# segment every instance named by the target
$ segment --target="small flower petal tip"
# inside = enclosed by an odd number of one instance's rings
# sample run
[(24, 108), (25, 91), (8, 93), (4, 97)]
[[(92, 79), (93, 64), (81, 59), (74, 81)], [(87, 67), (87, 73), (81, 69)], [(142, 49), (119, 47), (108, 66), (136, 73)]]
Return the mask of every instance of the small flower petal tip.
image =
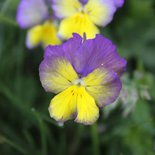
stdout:
[(122, 85), (120, 77), (126, 68), (126, 60), (122, 58), (117, 54), (116, 47), (110, 40), (98, 34), (94, 39), (85, 39), (83, 42), (83, 38), (77, 34), (73, 34), (73, 37), (61, 45), (53, 46), (49, 45), (45, 50), (44, 59), (41, 63), (39, 69), (40, 80), (45, 90), (57, 94), (51, 101), (49, 106), (49, 110), (50, 116), (59, 122), (64, 122), (68, 120), (73, 119), (77, 122), (87, 125), (91, 125), (98, 119), (99, 115), (99, 108), (100, 108), (115, 101), (119, 95)]

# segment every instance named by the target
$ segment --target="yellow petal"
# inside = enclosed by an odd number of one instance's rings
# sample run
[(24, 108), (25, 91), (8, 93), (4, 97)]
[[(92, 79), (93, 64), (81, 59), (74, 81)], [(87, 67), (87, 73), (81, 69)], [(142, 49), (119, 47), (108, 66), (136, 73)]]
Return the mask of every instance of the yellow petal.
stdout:
[(43, 29), (41, 25), (38, 25), (28, 30), (26, 41), (27, 46), (28, 48), (32, 48), (38, 45), (38, 43), (39, 45), (42, 39), (42, 35)]
[(60, 44), (61, 42), (59, 38), (57, 36), (57, 29), (55, 25), (50, 21), (46, 21), (43, 25), (38, 25), (32, 28), (28, 31), (27, 38), (27, 46), (30, 48), (32, 48), (40, 44), (43, 44), (44, 48), (45, 47), (51, 44), (54, 45)]
[(77, 0), (55, 0), (55, 1), (52, 6), (54, 10), (54, 11), (56, 14), (56, 16), (61, 17), (69, 17), (73, 15), (78, 12), (79, 12), (79, 10), (81, 6), (80, 2)]
[(54, 97), (51, 101), (49, 108), (49, 112), (51, 117), (58, 121), (65, 121), (71, 118), (72, 118), (72, 117), (76, 111), (76, 104), (77, 92), (77, 88), (76, 86), (72, 86), (68, 88), (59, 94)]
[(99, 101), (97, 100), (101, 97), (106, 97), (108, 90), (105, 88), (107, 88), (105, 84), (105, 86), (101, 84), (103, 83), (102, 82), (105, 80), (106, 81), (108, 77), (107, 76), (107, 71), (100, 72), (102, 71), (98, 69), (96, 69), (85, 77), (84, 76), (83, 80), (86, 86), (86, 89), (89, 93), (90, 94), (93, 96), (96, 101)]
[(96, 69), (85, 77), (84, 76), (83, 80), (86, 86), (86, 89), (90, 95), (94, 98), (97, 104), (101, 107), (105, 105), (113, 102), (118, 96), (121, 86), (120, 80), (118, 78), (116, 74), (116, 73), (111, 72), (105, 69)]
[(72, 85), (74, 81), (78, 79), (78, 75), (77, 74), (70, 63), (70, 62), (65, 59), (61, 58), (54, 58), (54, 61), (53, 59), (46, 64), (42, 64), (40, 68), (40, 76), (43, 87), (48, 91), (49, 91), (53, 92), (58, 93), (65, 90), (67, 88)]
[(97, 69), (95, 70), (89, 74), (85, 77), (84, 76), (83, 80), (86, 85), (92, 86), (97, 85), (101, 85), (102, 82), (104, 78), (104, 74), (107, 72), (102, 73), (99, 69)]
[(81, 86), (73, 85), (54, 97), (51, 101), (49, 108), (50, 116), (57, 120), (58, 121), (65, 121), (71, 119), (77, 112), (77, 116), (75, 121), (84, 124), (91, 124), (95, 122), (98, 118), (99, 114), (99, 110), (94, 101), (93, 97), (88, 94), (83, 86)]
[(51, 44), (53, 45), (57, 45), (61, 43), (60, 39), (57, 37), (57, 28), (52, 22), (48, 21), (46, 21), (43, 25), (42, 40), (43, 46), (45, 47)]
[(89, 17), (91, 21), (97, 25), (101, 25), (103, 26), (107, 24), (112, 17), (113, 13), (115, 10), (113, 3), (114, 2), (107, 1), (93, 0), (89, 0), (87, 4), (85, 6), (84, 10), (86, 14), (88, 14)]
[(60, 22), (60, 27), (58, 32), (61, 37), (65, 39), (67, 39), (71, 37), (72, 35), (72, 33), (77, 33), (81, 35), (82, 37), (85, 32), (88, 39), (96, 37), (94, 36), (99, 33), (99, 29), (92, 23), (86, 14), (80, 13), (78, 13), (74, 15), (68, 18), (62, 20), (61, 24)]
[(96, 105), (94, 98), (90, 95), (88, 93), (85, 89), (85, 88), (81, 86), (81, 87), (78, 88), (77, 106), (77, 116), (75, 121), (81, 123), (88, 125), (92, 124), (98, 119), (99, 115), (99, 110), (97, 106)]

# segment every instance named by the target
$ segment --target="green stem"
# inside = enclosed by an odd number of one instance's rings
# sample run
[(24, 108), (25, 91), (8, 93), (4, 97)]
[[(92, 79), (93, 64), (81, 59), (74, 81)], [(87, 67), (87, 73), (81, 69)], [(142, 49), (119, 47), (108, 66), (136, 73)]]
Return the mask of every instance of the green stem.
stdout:
[(93, 124), (95, 125), (91, 126), (91, 130), (92, 142), (92, 150), (93, 148), (92, 152), (93, 150), (93, 155), (100, 155), (100, 151), (99, 140), (97, 126), (97, 124)]

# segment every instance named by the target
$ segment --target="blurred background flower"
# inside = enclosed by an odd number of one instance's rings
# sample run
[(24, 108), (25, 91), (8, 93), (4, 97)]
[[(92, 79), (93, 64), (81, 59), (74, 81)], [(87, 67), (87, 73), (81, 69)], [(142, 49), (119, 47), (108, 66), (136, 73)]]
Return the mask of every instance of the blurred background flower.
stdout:
[[(154, 18), (155, 10), (155, 0), (126, 0), (122, 8), (118, 10), (113, 18), (112, 22), (105, 27), (100, 29), (100, 33), (112, 40), (117, 45), (119, 54), (123, 57), (128, 60), (128, 65), (127, 70), (122, 79), (123, 83), (123, 88), (120, 96), (116, 102), (107, 106), (100, 111), (100, 118), (94, 126), (86, 127), (69, 121), (64, 125), (60, 123), (56, 124), (48, 114), (47, 109), (49, 105), (49, 101), (54, 94), (49, 93), (45, 93), (39, 80), (38, 72), (38, 68), (43, 56), (43, 50), (39, 46), (32, 50), (25, 49), (25, 39), (26, 31), (21, 29), (16, 22), (16, 11), (21, 1), (17, 0), (1, 0), (0, 3), (0, 154), (9, 155), (34, 155), (32, 154), (43, 155), (56, 154), (60, 155), (64, 154), (71, 155), (81, 154), (82, 155), (100, 155), (104, 154), (109, 155), (154, 155), (155, 151), (155, 119), (154, 115), (155, 111), (155, 82), (154, 78), (155, 74), (155, 35), (155, 22)], [(37, 24), (42, 25), (45, 21), (44, 20)], [(116, 6), (122, 5), (115, 3)]]
[(40, 43), (45, 48), (47, 45), (52, 44), (59, 44), (61, 43), (59, 38), (57, 36), (57, 26), (53, 19), (52, 20), (52, 16), (50, 13), (50, 9), (48, 6), (51, 4), (47, 1), (43, 0), (21, 0), (18, 7), (17, 11), (17, 15), (16, 19), (18, 24), (21, 28), (29, 28), (26, 39), (26, 46), (31, 49), (39, 45)]

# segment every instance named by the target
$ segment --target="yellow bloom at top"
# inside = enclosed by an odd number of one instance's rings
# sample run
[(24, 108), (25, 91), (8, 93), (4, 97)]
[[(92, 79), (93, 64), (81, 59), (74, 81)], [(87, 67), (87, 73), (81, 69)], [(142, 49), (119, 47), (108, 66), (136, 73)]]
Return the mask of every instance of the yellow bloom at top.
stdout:
[(65, 39), (69, 38), (72, 34), (74, 32), (76, 32), (82, 36), (85, 31), (87, 33), (87, 37), (90, 38), (94, 38), (95, 34), (98, 34), (99, 33), (99, 29), (89, 20), (89, 16), (86, 14), (80, 13), (76, 13), (76, 14), (70, 17), (65, 19), (61, 22), (60, 27), (58, 33), (61, 37)]
[(75, 32), (81, 35), (82, 36), (85, 32), (89, 40), (89, 38), (94, 38), (96, 34), (100, 32), (97, 26), (105, 26), (111, 21), (116, 10), (118, 6), (117, 6), (115, 2), (119, 0), (54, 0), (52, 6), (56, 16), (62, 19), (58, 32), (59, 36), (63, 38), (63, 39), (67, 39), (71, 37), (73, 32)]
[(45, 48), (46, 47), (51, 44), (53, 45), (60, 44), (61, 42), (56, 35), (57, 31), (57, 27), (49, 20), (47, 22), (46, 20), (43, 24), (37, 25), (28, 30), (26, 41), (26, 43), (27, 47), (31, 49), (32, 48), (40, 44)]

